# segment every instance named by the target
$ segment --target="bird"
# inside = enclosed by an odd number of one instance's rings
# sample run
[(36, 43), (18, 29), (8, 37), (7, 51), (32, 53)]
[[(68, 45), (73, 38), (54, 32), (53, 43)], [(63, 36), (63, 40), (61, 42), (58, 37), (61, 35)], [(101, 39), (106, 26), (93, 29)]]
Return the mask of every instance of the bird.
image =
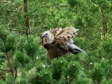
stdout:
[(66, 54), (70, 53), (75, 54), (77, 54), (81, 52), (85, 54), (86, 54), (86, 52), (75, 44), (73, 38), (75, 38), (77, 36), (79, 29), (77, 29), (74, 27), (67, 27), (63, 28), (59, 27), (61, 28), (54, 28), (46, 31), (42, 33), (41, 37), (42, 45), (48, 52), (48, 57), (51, 59), (63, 56)]

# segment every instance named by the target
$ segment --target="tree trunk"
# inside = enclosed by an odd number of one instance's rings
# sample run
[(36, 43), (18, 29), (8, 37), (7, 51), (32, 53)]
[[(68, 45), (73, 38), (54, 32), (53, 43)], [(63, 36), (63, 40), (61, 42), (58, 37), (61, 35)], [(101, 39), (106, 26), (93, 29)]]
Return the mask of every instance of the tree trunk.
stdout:
[(107, 24), (106, 17), (104, 13), (104, 9), (100, 7), (99, 10), (101, 18), (101, 25), (102, 23), (101, 32), (101, 39), (106, 39), (106, 35), (108, 31)]
[(24, 0), (24, 23), (26, 30), (26, 34), (27, 36), (30, 32), (29, 22), (28, 11), (28, 0)]

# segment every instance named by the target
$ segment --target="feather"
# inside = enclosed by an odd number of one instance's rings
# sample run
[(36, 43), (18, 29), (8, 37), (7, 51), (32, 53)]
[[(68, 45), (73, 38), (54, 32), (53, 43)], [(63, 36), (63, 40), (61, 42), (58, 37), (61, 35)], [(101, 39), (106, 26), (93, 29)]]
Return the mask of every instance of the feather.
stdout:
[(63, 28), (58, 28), (52, 29), (48, 31), (45, 31), (42, 35), (42, 43), (45, 49), (46, 48), (47, 49), (49, 58), (53, 58), (65, 55), (65, 54), (70, 53), (76, 54), (80, 52), (81, 52), (85, 53), (86, 52), (74, 44), (74, 41), (72, 40), (75, 36), (76, 37), (78, 29), (77, 29), (73, 27), (64, 27), (66, 28), (61, 29)]
[(71, 27), (68, 27), (64, 28), (64, 29), (60, 31), (60, 33), (55, 36), (55, 41), (58, 43), (63, 44), (67, 41), (75, 37), (77, 34), (78, 29)]

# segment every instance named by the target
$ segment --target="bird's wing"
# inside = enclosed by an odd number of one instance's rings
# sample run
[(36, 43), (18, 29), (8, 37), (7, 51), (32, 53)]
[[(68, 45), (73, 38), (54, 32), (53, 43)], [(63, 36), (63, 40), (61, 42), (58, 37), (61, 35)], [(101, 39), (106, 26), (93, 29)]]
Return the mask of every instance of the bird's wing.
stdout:
[(85, 53), (83, 54), (87, 54), (84, 50), (79, 47), (72, 42), (70, 41), (69, 40), (66, 44), (66, 45), (68, 49), (71, 53), (76, 54), (80, 52)]
[(52, 29), (48, 31), (45, 31), (43, 34), (43, 38), (42, 41), (43, 39), (43, 44), (49, 44), (55, 42), (59, 44), (65, 44), (65, 42), (75, 37), (77, 34), (78, 29), (77, 29), (73, 27), (67, 27), (63, 29), (62, 28), (58, 28)]
[(56, 34), (54, 34), (54, 41), (57, 43), (61, 44), (65, 44), (66, 41), (70, 41), (69, 40), (74, 38), (77, 34), (78, 29), (77, 29), (73, 27), (65, 27), (67, 28), (57, 30)]

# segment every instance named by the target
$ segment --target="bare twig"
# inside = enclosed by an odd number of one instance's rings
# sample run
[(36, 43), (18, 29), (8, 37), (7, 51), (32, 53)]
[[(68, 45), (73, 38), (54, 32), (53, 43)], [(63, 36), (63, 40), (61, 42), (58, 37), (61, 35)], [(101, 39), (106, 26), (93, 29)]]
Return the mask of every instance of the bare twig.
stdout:
[(104, 9), (100, 7), (99, 9), (101, 17), (101, 25), (102, 23), (101, 36), (102, 38), (100, 39), (105, 39), (106, 37), (106, 35), (108, 31), (107, 24), (106, 17), (104, 13)]
[(26, 30), (26, 35), (28, 35), (30, 31), (29, 29), (30, 27), (29, 28), (29, 23), (28, 10), (28, 0), (24, 0), (24, 22)]

